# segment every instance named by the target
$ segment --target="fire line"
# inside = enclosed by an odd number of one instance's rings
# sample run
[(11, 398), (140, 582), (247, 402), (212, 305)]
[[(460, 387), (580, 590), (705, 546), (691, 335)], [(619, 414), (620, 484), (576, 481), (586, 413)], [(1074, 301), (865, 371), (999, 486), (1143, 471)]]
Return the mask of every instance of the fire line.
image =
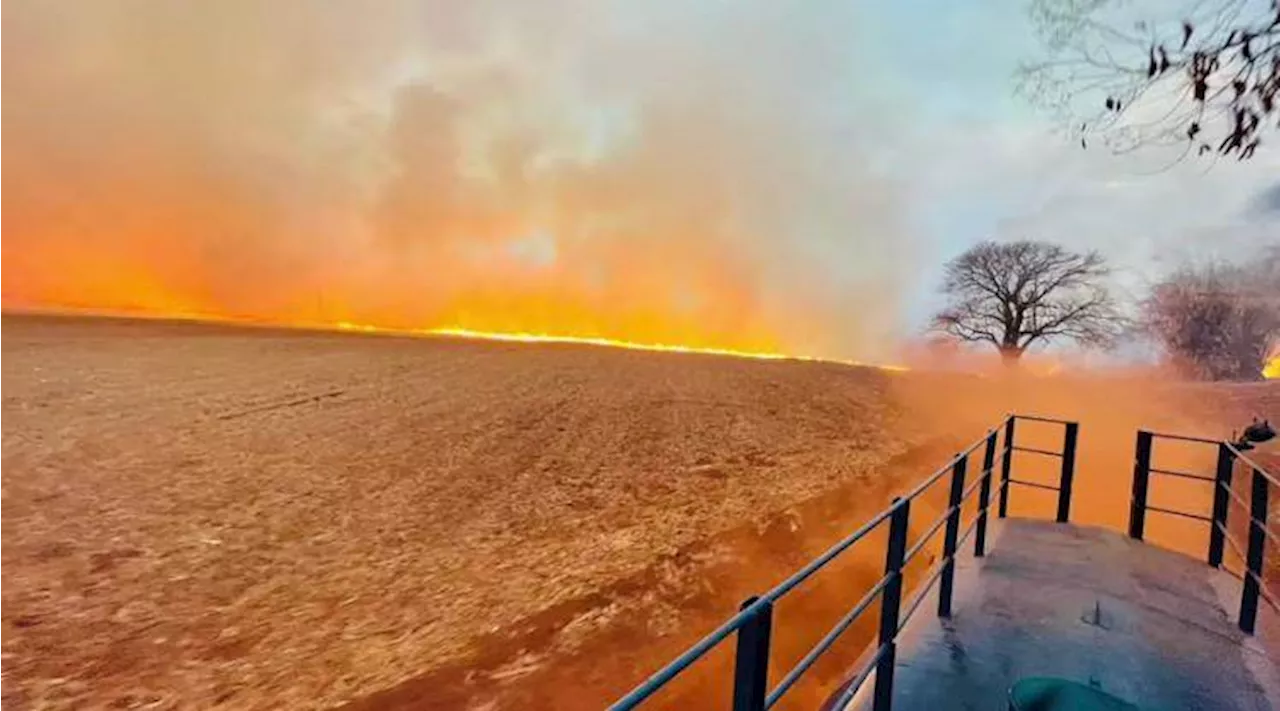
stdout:
[(504, 342), (574, 344), (658, 352), (710, 355), (762, 360), (781, 360), (834, 363), (853, 366), (872, 367), (892, 372), (907, 371), (908, 367), (897, 365), (869, 364), (860, 362), (781, 353), (685, 346), (670, 344), (637, 342), (599, 337), (589, 337), (523, 332), (494, 332), (450, 327), (427, 329), (395, 329), (343, 321), (337, 324), (337, 330), (377, 334), (460, 338)]

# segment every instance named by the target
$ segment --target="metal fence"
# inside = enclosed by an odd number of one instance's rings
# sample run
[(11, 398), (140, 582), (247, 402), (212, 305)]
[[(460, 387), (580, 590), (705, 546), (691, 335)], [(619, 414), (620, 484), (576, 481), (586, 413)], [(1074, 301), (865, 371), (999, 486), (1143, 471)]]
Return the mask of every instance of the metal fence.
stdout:
[[(851, 700), (871, 674), (875, 673), (873, 710), (887, 711), (891, 705), (898, 636), (934, 586), (938, 586), (937, 615), (945, 618), (951, 615), (956, 554), (972, 535), (974, 539), (974, 556), (984, 556), (994, 468), (999, 457), (998, 516), (1006, 517), (1011, 484), (1046, 489), (1058, 492), (1056, 520), (1063, 523), (1069, 519), (1078, 430), (1078, 423), (1041, 417), (1010, 415), (891, 505), (768, 592), (745, 600), (737, 613), (610, 707), (614, 711), (636, 708), (712, 650), (736, 634), (732, 708), (736, 711), (762, 711), (773, 707), (878, 598), (881, 602), (878, 634), (873, 646), (840, 691), (837, 708)], [(883, 575), (771, 690), (768, 675), (774, 604), (887, 521), (889, 526)], [(918, 540), (908, 547), (911, 504), (943, 478), (949, 479), (948, 505), (940, 517), (930, 523)], [(1061, 459), (1059, 486), (1012, 478), (1013, 451)], [(1015, 445), (1015, 432), (1017, 420), (1051, 423), (1064, 426), (1062, 452)], [(942, 555), (904, 606), (904, 568), (944, 527)], [(966, 486), (969, 458), (982, 448), (982, 462), (977, 478)], [(977, 492), (976, 516), (962, 529), (962, 507)]]
[[(1242, 582), (1238, 627), (1247, 634), (1254, 634), (1260, 597), (1274, 608), (1280, 610), (1274, 597), (1267, 591), (1263, 575), (1267, 539), (1280, 546), (1276, 532), (1272, 531), (1268, 515), (1269, 487), (1280, 485), (1276, 477), (1242, 452), (1239, 445), (1225, 441), (1141, 430), (1137, 433), (1129, 522), (1129, 536), (1144, 541), (1146, 516), (1148, 511), (1202, 522), (1209, 526), (1207, 564), (1236, 575)], [(1148, 499), (1151, 474), (1197, 481), (1213, 487), (1212, 507), (1209, 515), (1150, 505)], [(1154, 443), (1159, 440), (1176, 441), (1215, 447), (1217, 454), (1214, 475), (1152, 467)], [(1232, 504), (1238, 505), (1247, 515), (1248, 542), (1246, 547), (1231, 536), (1228, 526)], [(1251, 471), (1248, 500), (1235, 490), (1233, 479), (1238, 464)], [(1224, 545), (1231, 547), (1244, 563), (1244, 569), (1238, 573), (1224, 565)]]

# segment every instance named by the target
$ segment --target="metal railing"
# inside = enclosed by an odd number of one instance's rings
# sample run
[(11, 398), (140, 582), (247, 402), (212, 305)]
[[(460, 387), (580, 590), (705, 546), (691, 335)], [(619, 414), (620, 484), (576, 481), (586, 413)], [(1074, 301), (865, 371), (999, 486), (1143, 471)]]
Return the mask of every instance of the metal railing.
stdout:
[[(1078, 430), (1078, 423), (1044, 417), (1016, 415), (1009, 417), (1005, 423), (1005, 435), (1006, 449), (1002, 471), (1002, 487), (999, 513), (1001, 517), (1007, 516), (1007, 484), (1010, 483), (1058, 492), (1056, 521), (1066, 523), (1069, 519), (1070, 507), (1074, 477)], [(1010, 478), (1010, 469), (1012, 462), (1012, 452), (1016, 451), (1061, 459), (1060, 482), (1058, 487), (1035, 482)], [(1031, 421), (1062, 425), (1064, 429), (1063, 450), (1059, 452), (1037, 448), (1016, 446), (1013, 441), (1016, 420)]]
[[(1263, 573), (1267, 539), (1280, 546), (1280, 536), (1273, 532), (1268, 517), (1269, 487), (1280, 485), (1276, 477), (1243, 453), (1237, 445), (1230, 442), (1189, 436), (1140, 430), (1137, 435), (1129, 523), (1129, 536), (1137, 540), (1144, 540), (1147, 511), (1203, 522), (1210, 527), (1206, 559), (1209, 565), (1222, 569), (1243, 581), (1237, 626), (1249, 635), (1255, 632), (1259, 597), (1276, 609), (1280, 611), (1280, 605), (1266, 589)], [(1152, 474), (1202, 482), (1213, 487), (1212, 507), (1209, 516), (1148, 504), (1149, 480)], [(1216, 447), (1217, 455), (1213, 476), (1152, 466), (1154, 443), (1158, 440), (1176, 441)], [(1247, 513), (1248, 537), (1247, 546), (1243, 546), (1229, 534), (1228, 521), (1232, 502), (1238, 505)], [(1248, 501), (1233, 489), (1234, 470), (1239, 462), (1252, 471)], [(1244, 563), (1243, 572), (1236, 573), (1224, 565), (1224, 546), (1230, 546)]]
[[(748, 598), (734, 615), (611, 706), (612, 711), (635, 709), (730, 636), (736, 634), (732, 707), (734, 711), (762, 711), (773, 707), (836, 642), (878, 598), (881, 602), (877, 640), (841, 690), (836, 709), (849, 702), (874, 672), (873, 711), (887, 711), (891, 706), (898, 637), (936, 583), (938, 591), (937, 615), (951, 617), (956, 553), (974, 535), (974, 556), (984, 557), (992, 483), (997, 456), (1001, 465), (998, 512), (1001, 519), (1007, 515), (1009, 487), (1016, 484), (1058, 491), (1057, 521), (1068, 521), (1078, 432), (1078, 423), (1032, 416), (1010, 415), (885, 509), (765, 594)], [(888, 520), (889, 524), (883, 575), (783, 677), (771, 690), (769, 686), (769, 666), (774, 604)], [(908, 545), (911, 504), (950, 473), (948, 506), (913, 545)], [(1019, 451), (1061, 458), (1060, 484), (1056, 487), (1011, 477), (1013, 453)], [(1015, 422), (1020, 419), (1064, 425), (1063, 451), (1059, 452), (1015, 446)], [(942, 556), (903, 607), (904, 568), (944, 526)], [(969, 457), (981, 447), (984, 453), (977, 479), (965, 487)], [(976, 491), (978, 498), (974, 519), (962, 530), (961, 509)], [(1001, 430), (1004, 434), (1003, 448), (999, 447)]]

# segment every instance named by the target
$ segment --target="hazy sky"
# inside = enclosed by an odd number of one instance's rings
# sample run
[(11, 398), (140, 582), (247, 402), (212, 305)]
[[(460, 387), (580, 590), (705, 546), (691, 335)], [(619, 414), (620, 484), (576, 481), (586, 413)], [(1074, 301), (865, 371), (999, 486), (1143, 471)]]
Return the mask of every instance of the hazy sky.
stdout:
[[(1045, 239), (1101, 250), (1115, 262), (1123, 287), (1139, 292), (1148, 280), (1179, 260), (1192, 257), (1230, 258), (1265, 242), (1280, 243), (1280, 211), (1258, 209), (1261, 194), (1280, 185), (1280, 153), (1272, 144), (1251, 163), (1188, 161), (1171, 166), (1168, 152), (1153, 150), (1119, 156), (1103, 148), (1084, 151), (1074, 139), (1060, 134), (1061, 124), (1014, 94), (1012, 75), (1020, 62), (1044, 56), (1026, 11), (1027, 0), (996, 0), (981, 3), (913, 2), (868, 4), (884, 31), (874, 36), (888, 76), (906, 85), (915, 98), (915, 129), (924, 135), (920, 145), (906, 148), (897, 166), (910, 176), (912, 229), (947, 256), (984, 237)], [(1130, 2), (1132, 14), (1177, 23), (1182, 16), (1176, 2)], [(920, 299), (913, 299), (912, 316), (920, 318), (929, 296), (922, 290)], [(915, 52), (927, 43), (944, 60), (936, 61)]]
[(1189, 161), (1166, 170), (1164, 156), (1086, 152), (1013, 94), (1013, 69), (1039, 52), (1021, 0), (987, 2), (816, 0), (805, 2), (590, 1), (168, 2), (7, 2), (4, 7), (4, 298), (7, 305), (44, 304), (227, 314), (287, 321), (357, 320), (385, 325), (547, 331), (874, 358), (925, 322), (941, 263), (978, 239), (1037, 238), (1102, 249), (1117, 263), (1124, 286), (1135, 291), (1170, 260), (1192, 253), (1229, 254), (1278, 236), (1276, 211), (1258, 208), (1280, 180), (1280, 153), (1266, 148), (1248, 165)]

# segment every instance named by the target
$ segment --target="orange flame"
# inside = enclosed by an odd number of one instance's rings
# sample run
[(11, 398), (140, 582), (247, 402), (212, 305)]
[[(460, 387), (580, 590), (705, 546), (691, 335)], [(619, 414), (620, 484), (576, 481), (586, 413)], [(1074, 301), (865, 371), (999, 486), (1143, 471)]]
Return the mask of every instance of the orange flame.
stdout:
[(902, 372), (908, 370), (906, 366), (881, 364), (875, 365), (854, 361), (829, 359), (767, 351), (755, 351), (708, 347), (695, 347), (671, 344), (640, 342), (598, 337), (584, 337), (538, 333), (477, 331), (463, 328), (405, 329), (390, 329), (343, 321), (335, 325), (339, 330), (376, 334), (458, 337), (470, 339), (526, 343), (559, 343), (621, 348), (648, 351), (712, 355), (767, 360), (790, 360), (838, 363), (855, 366), (873, 367), (891, 372)]
[(1280, 379), (1280, 348), (1276, 348), (1264, 363), (1261, 373), (1263, 378), (1268, 379)]
[[(92, 244), (73, 249), (33, 243), (6, 250), (4, 308), (127, 316), (420, 336), (447, 336), (523, 342), (562, 342), (668, 352), (698, 353), (775, 360), (789, 359), (866, 365), (858, 361), (829, 358), (831, 339), (820, 314), (756, 294), (750, 279), (728, 269), (733, 257), (701, 244), (681, 243), (635, 255), (621, 249), (598, 262), (567, 255), (563, 263), (533, 267), (488, 261), (480, 265), (446, 264), (425, 284), (393, 269), (332, 271), (284, 282), (248, 274), (237, 280), (219, 279), (205, 264), (177, 259), (171, 252), (149, 245), (122, 255)], [(605, 278), (593, 281), (587, 277), (603, 264)]]

